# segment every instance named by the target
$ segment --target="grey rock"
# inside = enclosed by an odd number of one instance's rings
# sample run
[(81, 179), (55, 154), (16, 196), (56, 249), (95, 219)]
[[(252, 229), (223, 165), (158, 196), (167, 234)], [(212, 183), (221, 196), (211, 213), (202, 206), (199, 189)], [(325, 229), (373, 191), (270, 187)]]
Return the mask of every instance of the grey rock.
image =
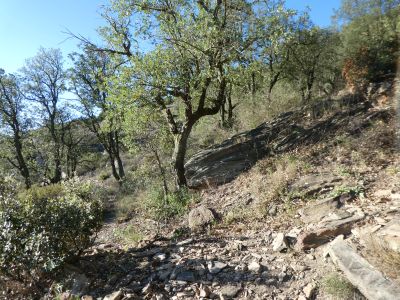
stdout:
[(313, 295), (314, 296), (316, 289), (317, 288), (315, 284), (311, 283), (310, 283), (304, 287), (303, 290), (304, 294), (307, 299), (312, 299)]
[(222, 287), (220, 291), (220, 296), (224, 298), (222, 299), (231, 299), (237, 296), (237, 295), (241, 290), (242, 289), (240, 286), (232, 285), (226, 285)]
[(209, 297), (209, 296), (211, 293), (211, 291), (209, 287), (207, 286), (202, 286), (199, 291), (199, 296), (203, 298)]
[(261, 266), (260, 264), (255, 261), (251, 262), (248, 266), (248, 269), (249, 271), (254, 273), (258, 273), (260, 272), (262, 267)]
[(179, 273), (178, 273), (176, 277), (177, 282), (178, 281), (193, 282), (196, 280), (195, 275), (193, 272), (189, 271), (183, 271)]
[(103, 300), (121, 300), (123, 297), (124, 296), (122, 291), (118, 291), (114, 292), (104, 297)]
[(202, 205), (198, 207), (191, 210), (189, 214), (188, 220), (190, 229), (194, 229), (201, 228), (211, 223), (215, 220), (215, 216), (213, 212), (208, 208)]
[(288, 242), (284, 234), (279, 232), (273, 241), (272, 245), (273, 251), (277, 252), (281, 252), (287, 249), (288, 247)]
[(154, 257), (154, 259), (158, 260), (159, 261), (164, 261), (167, 257), (168, 256), (164, 253), (158, 253), (160, 254), (156, 254)]
[(316, 174), (312, 174), (306, 175), (300, 178), (296, 181), (290, 186), (290, 191), (296, 193), (300, 193), (303, 195), (309, 196), (314, 195), (318, 193), (323, 193), (328, 191), (343, 179), (340, 178), (329, 173), (318, 173)]
[(391, 281), (384, 277), (382, 273), (377, 270), (367, 261), (358, 254), (353, 249), (343, 238), (343, 236), (338, 236), (330, 245), (329, 254), (333, 261), (343, 272), (347, 278), (367, 299), (376, 300), (387, 300), (398, 299), (400, 294), (400, 287), (395, 284)]
[(339, 195), (341, 196), (330, 197), (316, 202), (308, 205), (303, 209), (301, 213), (303, 221), (307, 223), (316, 222), (320, 221), (322, 219), (326, 216), (333, 212), (337, 211), (338, 209), (344, 205), (344, 203), (348, 198), (343, 195)]
[(268, 215), (271, 216), (276, 216), (277, 214), (277, 207), (276, 205), (272, 205), (269, 209), (268, 211)]
[(400, 220), (398, 219), (394, 219), (374, 234), (383, 242), (383, 244), (393, 251), (398, 252), (400, 253)]
[(338, 235), (345, 235), (350, 234), (353, 224), (365, 218), (365, 214), (355, 214), (355, 215), (342, 219), (334, 219), (328, 220), (324, 222), (319, 223), (316, 227), (302, 233), (299, 237), (297, 241), (296, 247), (301, 250), (305, 250), (318, 247), (328, 242)]
[(208, 269), (211, 274), (216, 274), (221, 272), (221, 271), (228, 265), (222, 262), (216, 261), (209, 261), (207, 265)]

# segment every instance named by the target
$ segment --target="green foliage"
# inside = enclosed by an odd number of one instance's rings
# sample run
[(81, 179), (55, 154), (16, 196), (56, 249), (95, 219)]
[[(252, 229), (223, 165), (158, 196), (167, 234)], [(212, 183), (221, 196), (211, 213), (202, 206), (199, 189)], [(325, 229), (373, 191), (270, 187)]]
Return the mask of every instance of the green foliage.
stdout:
[(384, 75), (395, 71), (396, 61), (398, 54), (400, 31), (400, 2), (397, 0), (387, 0), (383, 1), (371, 0), (353, 1), (343, 0), (341, 8), (335, 17), (343, 23), (341, 37), (343, 42), (342, 57), (344, 58), (343, 67), (343, 74), (348, 83), (355, 84), (362, 84), (368, 81), (378, 81)]
[(329, 193), (328, 197), (335, 197), (339, 196), (343, 194), (350, 194), (355, 196), (359, 196), (359, 195), (363, 197), (364, 195), (364, 188), (360, 186), (355, 186), (351, 187), (347, 186), (341, 186), (337, 187)]
[(35, 187), (30, 190), (17, 194), (18, 186), (11, 180), (7, 178), (1, 178), (0, 219), (0, 223), (2, 235), (0, 239), (0, 272), (5, 275), (22, 280), (37, 280), (43, 272), (52, 271), (66, 261), (73, 259), (91, 244), (93, 236), (100, 228), (102, 217), (102, 203), (96, 198), (89, 183), (82, 183), (78, 180), (74, 180), (48, 187)]
[(146, 192), (144, 197), (145, 205), (147, 209), (152, 217), (158, 220), (163, 220), (182, 215), (187, 211), (189, 203), (196, 201), (196, 197), (188, 191), (188, 189), (183, 188), (176, 191), (172, 192), (165, 196), (163, 190), (155, 188), (150, 190)]
[(104, 181), (111, 177), (111, 174), (107, 171), (103, 170), (99, 175), (99, 179), (103, 181)]
[(322, 283), (322, 288), (324, 292), (339, 299), (353, 299), (354, 295), (355, 295), (356, 291), (355, 287), (348, 281), (337, 273), (332, 273), (325, 277)]

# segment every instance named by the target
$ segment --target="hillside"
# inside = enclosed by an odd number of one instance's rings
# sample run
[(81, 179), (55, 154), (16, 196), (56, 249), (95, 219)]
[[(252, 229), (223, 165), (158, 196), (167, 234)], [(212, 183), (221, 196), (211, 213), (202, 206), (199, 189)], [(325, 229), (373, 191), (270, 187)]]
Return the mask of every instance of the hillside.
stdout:
[[(280, 131), (273, 143), (264, 143), (263, 147), (268, 150), (255, 159), (249, 155), (247, 168), (238, 169), (238, 159), (228, 160), (235, 162), (210, 169), (200, 167), (205, 182), (198, 200), (187, 214), (171, 223), (156, 222), (145, 217), (138, 211), (130, 220), (120, 221), (111, 218), (100, 233), (95, 246), (87, 250), (79, 262), (68, 267), (60, 279), (64, 286), (70, 284), (71, 294), (86, 295), (82, 299), (172, 299), (344, 299), (352, 298), (395, 299), (399, 294), (400, 274), (399, 237), (400, 185), (400, 161), (398, 155), (396, 135), (397, 125), (395, 84), (384, 82), (366, 97), (348, 105), (333, 105), (316, 119), (308, 117), (307, 108), (296, 110), (297, 120), (292, 112), (279, 116), (276, 120), (199, 153), (194, 157), (220, 157), (220, 149), (227, 149), (227, 145), (247, 145), (251, 140), (255, 146), (265, 141), (265, 134), (254, 134), (283, 122), (299, 129), (295, 137), (288, 131)], [(218, 172), (231, 175), (230, 182), (225, 183), (213, 180)], [(234, 146), (230, 157), (240, 157), (242, 146)], [(331, 102), (349, 98), (342, 93)], [(69, 299), (66, 293), (61, 299)], [(136, 239), (131, 236), (141, 233)]]
[[(98, 7), (99, 20), (90, 26), (84, 9), (90, 6), (74, 0), (62, 9), (35, 3), (31, 13), (45, 22), (51, 14), (58, 21), (69, 12), (80, 12), (85, 22), (63, 32), (66, 41), (76, 41), (74, 48), (58, 43), (62, 49), (41, 47), (17, 69), (0, 66), (0, 300), (121, 300), (136, 299), (159, 300), (202, 299), (345, 300), (349, 299), (388, 300), (400, 299), (400, 0), (342, 0), (330, 3), (315, 1), (311, 10), (304, 1), (254, 0), (107, 0)], [(7, 60), (21, 59), (21, 51), (7, 53)], [(81, 28), (97, 33), (87, 37)]]

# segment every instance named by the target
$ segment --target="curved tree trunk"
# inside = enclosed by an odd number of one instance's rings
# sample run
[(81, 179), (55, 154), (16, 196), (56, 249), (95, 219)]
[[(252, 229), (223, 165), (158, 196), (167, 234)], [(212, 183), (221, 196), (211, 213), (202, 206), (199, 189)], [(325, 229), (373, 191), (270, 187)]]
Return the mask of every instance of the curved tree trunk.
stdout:
[(174, 143), (173, 162), (173, 166), (175, 174), (175, 180), (177, 188), (180, 189), (187, 186), (187, 184), (184, 165), (187, 148), (187, 143), (193, 126), (193, 122), (189, 121), (191, 122), (186, 123), (182, 129), (181, 133), (175, 135)]

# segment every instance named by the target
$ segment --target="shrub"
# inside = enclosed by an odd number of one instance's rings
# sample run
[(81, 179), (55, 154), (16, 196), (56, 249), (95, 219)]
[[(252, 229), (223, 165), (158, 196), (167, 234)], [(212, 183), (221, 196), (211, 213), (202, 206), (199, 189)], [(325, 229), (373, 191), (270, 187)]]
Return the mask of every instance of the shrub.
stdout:
[(170, 218), (184, 214), (187, 210), (188, 205), (191, 201), (195, 201), (194, 196), (195, 195), (191, 195), (187, 189), (181, 189), (174, 192), (170, 192), (165, 198), (163, 191), (160, 189), (154, 188), (156, 189), (151, 189), (144, 195), (145, 199), (146, 210), (150, 213), (152, 217), (158, 220), (161, 220)]
[(115, 229), (114, 233), (117, 238), (124, 243), (130, 245), (135, 245), (143, 239), (145, 237), (140, 233), (138, 232), (136, 226), (134, 226), (130, 224), (124, 227)]
[(65, 262), (77, 257), (92, 241), (93, 235), (101, 228), (102, 206), (100, 201), (94, 198), (90, 184), (73, 180), (62, 184), (45, 187), (34, 187), (17, 195), (18, 186), (12, 180), (5, 178), (0, 178), (0, 229), (1, 233), (0, 240), (0, 273), (14, 279), (26, 281), (36, 281), (46, 272), (54, 270)]

